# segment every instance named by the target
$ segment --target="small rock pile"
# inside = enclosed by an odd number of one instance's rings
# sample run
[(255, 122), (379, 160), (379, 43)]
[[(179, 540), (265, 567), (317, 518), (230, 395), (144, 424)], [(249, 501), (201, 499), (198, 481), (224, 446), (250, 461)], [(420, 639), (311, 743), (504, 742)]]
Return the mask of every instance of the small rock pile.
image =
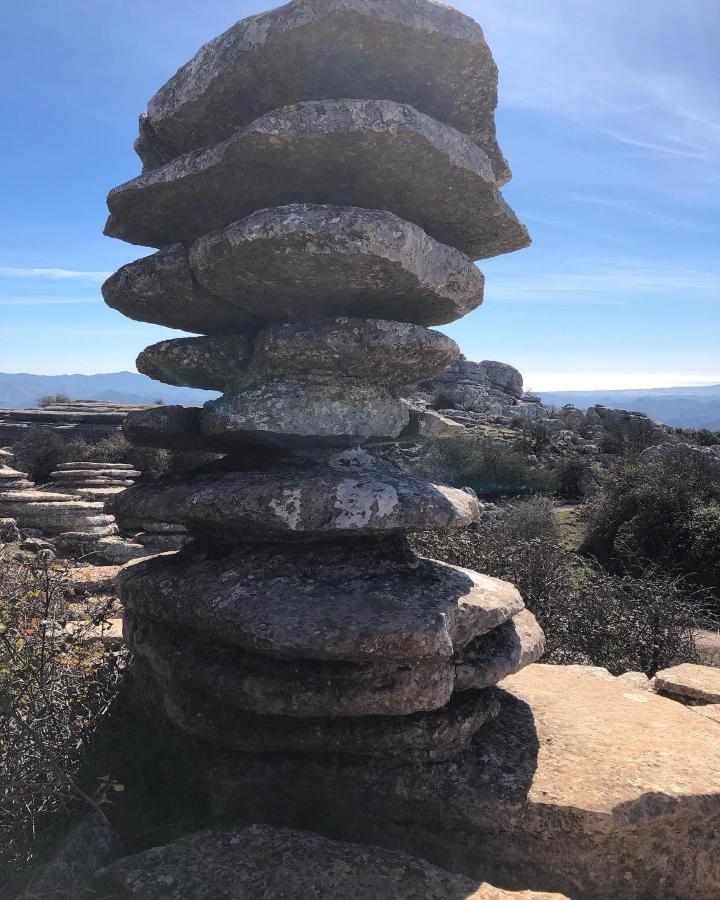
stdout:
[(85, 500), (101, 502), (131, 486), (141, 473), (130, 464), (120, 463), (85, 462), (68, 462), (59, 464), (50, 476), (52, 486), (50, 490), (58, 489), (68, 494), (76, 495)]
[(160, 407), (129, 415), (126, 435), (139, 444), (216, 450), (228, 455), (205, 471), (132, 487), (108, 502), (123, 529), (181, 524), (197, 539), (185, 551), (132, 566), (119, 581), (127, 638), (134, 649), (136, 683), (180, 731), (235, 751), (338, 753), (421, 762), (457, 756), (500, 707), (492, 685), (541, 656), (544, 635), (512, 584), (413, 555), (405, 542), (407, 532), (465, 527), (479, 517), (479, 503), (468, 493), (412, 478), (383, 458), (380, 448), (412, 430), (411, 414), (398, 389), (443, 372), (460, 353), (452, 340), (426, 326), (456, 320), (482, 303), (483, 277), (472, 261), (525, 247), (530, 238), (497, 190), (509, 176), (495, 139), (496, 68), (478, 25), (445, 5), (409, 0), (388, 4), (358, 0), (299, 1), (239, 23), (200, 51), (150, 102), (136, 147), (145, 165), (143, 174), (109, 193), (107, 235), (162, 249), (119, 270), (102, 288), (107, 303), (133, 318), (202, 333), (146, 348), (138, 360), (139, 370), (165, 382), (224, 391), (203, 408)]

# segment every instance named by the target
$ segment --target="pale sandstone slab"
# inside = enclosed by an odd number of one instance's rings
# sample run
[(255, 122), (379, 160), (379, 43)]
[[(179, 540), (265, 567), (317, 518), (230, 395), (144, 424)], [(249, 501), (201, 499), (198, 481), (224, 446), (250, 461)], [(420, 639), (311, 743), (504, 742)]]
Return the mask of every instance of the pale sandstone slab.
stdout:
[(261, 320), (310, 319), (334, 315), (379, 316), (384, 319), (439, 324), (456, 320), (483, 303), (484, 278), (468, 256), (429, 237), (420, 227), (381, 209), (299, 203), (257, 211), (219, 231), (202, 236), (191, 245), (188, 255), (191, 270), (202, 289), (236, 304), (243, 313)]
[(495, 628), (523, 609), (523, 602), (513, 584), (432, 560), (403, 557), (403, 547), (391, 554), (387, 538), (380, 546), (367, 542), (345, 546), (272, 547), (237, 549), (231, 555), (218, 559), (199, 550), (176, 557), (160, 557), (126, 569), (119, 575), (118, 590), (126, 610), (139, 616), (183, 628), (207, 640), (236, 645), (250, 652), (279, 657), (356, 661), (448, 659), (480, 635)]
[(500, 708), (496, 692), (491, 688), (481, 691), (465, 691), (452, 697), (449, 703), (440, 709), (408, 715), (340, 717), (298, 717), (247, 713), (218, 700), (214, 688), (204, 689), (198, 684), (178, 686), (173, 682), (161, 683), (141, 657), (135, 656), (133, 662), (135, 679), (139, 692), (146, 694), (146, 702), (160, 703), (169, 721), (183, 732), (218, 746), (245, 753), (276, 754), (341, 754), (386, 760), (423, 763), (454, 758), (467, 750), (476, 732), (487, 722), (496, 716)]
[(397, 438), (409, 423), (409, 413), (401, 399), (382, 386), (347, 378), (318, 380), (293, 376), (266, 378), (260, 377), (241, 390), (228, 390), (220, 399), (206, 403), (201, 416), (201, 432), (209, 437), (219, 436), (238, 443), (260, 443), (283, 447), (323, 447), (346, 448), (360, 446), (367, 443), (387, 442)]
[(517, 672), (540, 659), (545, 649), (545, 641), (543, 632), (532, 613), (525, 609), (516, 614), (502, 625), (476, 639), (459, 653), (456, 659), (456, 689), (481, 688), (498, 683), (504, 678)]
[(137, 356), (136, 365), (139, 372), (163, 383), (202, 389), (223, 391), (229, 384), (242, 384), (245, 380), (250, 358), (250, 346), (247, 338), (242, 335), (224, 335), (181, 338), (164, 341), (148, 346)]
[(319, 376), (333, 378), (348, 377), (367, 380), (375, 384), (386, 384), (393, 388), (414, 383), (426, 377), (428, 372), (436, 374), (445, 370), (460, 354), (460, 349), (454, 341), (440, 332), (409, 323), (375, 319), (339, 318), (312, 322), (289, 322), (265, 328), (255, 339), (252, 362), (252, 371), (267, 375)]
[(156, 253), (123, 266), (102, 285), (102, 293), (106, 304), (132, 319), (166, 326), (184, 331), (206, 334), (236, 334), (260, 325), (251, 317), (235, 304), (223, 298), (211, 295), (200, 288), (191, 272), (185, 247), (180, 244), (175, 244)]
[(115, 515), (123, 527), (131, 528), (137, 519), (182, 523), (193, 530), (232, 535), (247, 540), (318, 540), (373, 534), (466, 527), (478, 518), (480, 509), (477, 499), (466, 491), (426, 482), (396, 470), (349, 465), (345, 468), (340, 462), (337, 467), (317, 470), (248, 472), (200, 475), (184, 482), (162, 481), (150, 484), (137, 484), (107, 502), (106, 508)]
[(720, 668), (688, 663), (685, 663), (657, 672), (653, 681), (653, 690), (684, 699), (702, 701), (708, 703), (720, 704)]
[(140, 245), (162, 247), (175, 242), (187, 243), (262, 209), (296, 203), (330, 204), (388, 211), (419, 226), (436, 241), (456, 248), (474, 259), (491, 257), (527, 246), (531, 242), (527, 231), (498, 192), (487, 155), (465, 135), (426, 116), (411, 107), (385, 100), (333, 100), (302, 103), (273, 111), (241, 129), (222, 142), (178, 158), (114, 189), (108, 196), (109, 217), (104, 233)]
[(244, 829), (209, 829), (183, 837), (170, 844), (117, 860), (95, 874), (97, 888), (118, 898), (117, 890), (123, 890), (122, 896), (141, 896), (147, 900), (167, 900), (167, 885), (173, 885), (173, 900), (217, 900), (221, 897), (231, 897), (235, 900), (258, 900), (265, 897), (274, 900), (381, 900), (553, 900), (563, 900), (562, 896), (531, 891), (511, 892), (442, 870), (423, 860), (376, 847), (337, 842), (309, 832), (278, 829), (265, 825), (253, 825)]
[(352, 97), (383, 98), (406, 103), (471, 135), (490, 157), (498, 184), (507, 181), (511, 175), (495, 139), (494, 111), (497, 104), (497, 69), (479, 24), (450, 6), (424, 0), (312, 0), (301, 0), (239, 22), (200, 49), (149, 101), (147, 115), (142, 115), (136, 150), (147, 167), (155, 167), (182, 153), (225, 139), (236, 128), (276, 108), (302, 101)]
[(478, 733), (470, 751), (460, 761), (422, 767), (406, 766), (391, 768), (368, 762), (355, 765), (341, 759), (302, 760), (285, 757), (271, 761), (195, 746), (209, 764), (206, 769), (215, 815), (232, 815), (238, 824), (261, 821), (290, 826), (311, 820), (317, 829), (334, 838), (378, 844), (425, 857), (435, 864), (512, 889), (559, 891), (572, 898), (645, 900), (653, 896), (714, 900), (720, 892), (720, 743), (716, 723), (669, 699), (565, 671), (564, 667), (532, 665), (504, 681), (501, 714)]
[(455, 681), (454, 666), (450, 660), (432, 659), (394, 662), (376, 661), (353, 662), (306, 659), (280, 659), (246, 652), (237, 647), (199, 641), (188, 633), (126, 614), (124, 630), (127, 643), (149, 666), (162, 691), (181, 692), (191, 697), (196, 690), (213, 698), (213, 704), (237, 711), (265, 716), (320, 717), (401, 716), (443, 707), (450, 701)]

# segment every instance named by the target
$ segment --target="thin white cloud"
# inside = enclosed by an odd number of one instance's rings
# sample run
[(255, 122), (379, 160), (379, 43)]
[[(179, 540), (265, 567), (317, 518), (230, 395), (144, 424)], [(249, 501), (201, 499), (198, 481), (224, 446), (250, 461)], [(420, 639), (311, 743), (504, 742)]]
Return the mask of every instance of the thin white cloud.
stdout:
[(73, 279), (82, 281), (101, 282), (107, 279), (113, 273), (97, 271), (82, 271), (59, 268), (25, 267), (12, 267), (0, 266), (0, 276), (10, 278), (48, 279), (53, 280), (69, 280)]

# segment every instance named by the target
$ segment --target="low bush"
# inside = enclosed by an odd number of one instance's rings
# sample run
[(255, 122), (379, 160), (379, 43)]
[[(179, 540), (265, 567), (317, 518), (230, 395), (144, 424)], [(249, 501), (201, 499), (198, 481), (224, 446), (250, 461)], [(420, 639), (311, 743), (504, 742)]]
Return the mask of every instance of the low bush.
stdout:
[(72, 595), (68, 588), (68, 568), (55, 563), (51, 553), (42, 550), (33, 561), (19, 560), (6, 551), (0, 552), (0, 870), (9, 873), (31, 861), (45, 847), (38, 834), (54, 834), (53, 825), (63, 820), (78, 804), (99, 809), (105, 793), (112, 787), (107, 779), (91, 787), (81, 787), (77, 776), (84, 761), (90, 741), (118, 691), (123, 671), (124, 655), (109, 651), (102, 642), (89, 640), (91, 630), (104, 619), (108, 609), (100, 607), (71, 623)]
[(506, 441), (471, 431), (428, 442), (423, 448), (419, 468), (424, 475), (449, 484), (470, 487), (479, 495), (488, 496), (514, 495), (539, 491), (552, 492), (557, 486), (556, 476), (547, 470), (531, 465), (525, 452), (519, 451)]
[(513, 582), (545, 631), (547, 645), (544, 661), (559, 664), (577, 663), (604, 666), (615, 674), (636, 669), (652, 676), (657, 670), (680, 662), (697, 660), (692, 629), (708, 623), (710, 614), (707, 592), (695, 590), (683, 577), (676, 577), (655, 566), (636, 567), (633, 572), (609, 573), (591, 561), (584, 560), (562, 543), (557, 528), (540, 505), (531, 506), (525, 501), (516, 501), (492, 524), (450, 533), (413, 535), (411, 541), (416, 552)]
[(71, 398), (67, 395), (63, 393), (57, 393), (55, 394), (44, 395), (38, 398), (36, 402), (38, 407), (43, 408), (59, 404), (71, 403)]
[(720, 592), (720, 477), (717, 464), (690, 452), (678, 451), (667, 456), (647, 460), (637, 459), (622, 460), (605, 473), (601, 491), (588, 505), (586, 534), (582, 552), (595, 558), (611, 571), (636, 571), (651, 563), (681, 574), (700, 585)]

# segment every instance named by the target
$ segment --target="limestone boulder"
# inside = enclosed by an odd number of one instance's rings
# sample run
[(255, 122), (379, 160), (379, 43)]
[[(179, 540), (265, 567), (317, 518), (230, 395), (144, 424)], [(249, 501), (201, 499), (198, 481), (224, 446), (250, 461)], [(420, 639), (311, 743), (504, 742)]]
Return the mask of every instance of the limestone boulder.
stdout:
[(180, 244), (175, 244), (122, 267), (101, 286), (105, 304), (132, 319), (201, 334), (237, 334), (259, 326), (252, 316), (228, 300), (210, 294), (200, 288), (190, 268), (185, 247)]
[(354, 447), (373, 442), (386, 442), (397, 438), (409, 423), (409, 412), (400, 399), (381, 386), (348, 378), (335, 380), (288, 376), (275, 378), (258, 378), (243, 390), (226, 392), (220, 399), (207, 402), (201, 416), (201, 432), (208, 436), (219, 436), (239, 444), (258, 443), (284, 447)]
[(142, 446), (182, 450), (204, 450), (222, 453), (232, 448), (233, 444), (222, 436), (205, 436), (201, 430), (201, 407), (185, 407), (177, 405), (166, 405), (133, 412), (128, 415), (123, 425), (123, 434), (130, 443)]
[(657, 672), (653, 680), (653, 690), (680, 699), (688, 701), (698, 701), (706, 703), (720, 704), (720, 668), (689, 663), (685, 663)]
[(511, 175), (495, 139), (494, 110), (497, 103), (497, 69), (478, 23), (449, 6), (425, 0), (397, 0), (391, 4), (378, 0), (297, 0), (284, 6), (241, 21), (203, 47), (149, 101), (147, 114), (141, 117), (137, 151), (148, 169), (167, 162), (176, 156), (228, 137), (235, 129), (276, 108), (306, 100), (353, 97), (384, 98), (408, 104), (471, 135), (490, 157), (497, 181), (502, 185)]
[(124, 570), (117, 581), (127, 610), (138, 617), (178, 627), (207, 641), (214, 641), (279, 658), (343, 660), (347, 661), (448, 659), (480, 635), (500, 626), (523, 609), (523, 600), (511, 584), (465, 569), (411, 556), (401, 544), (391, 553), (392, 541), (386, 538), (380, 543), (367, 541), (328, 546), (238, 548), (224, 558), (198, 549), (177, 556), (156, 558)]
[(353, 764), (341, 759), (255, 759), (198, 746), (196, 776), (206, 769), (214, 814), (233, 815), (236, 823), (263, 821), (291, 827), (312, 817), (314, 827), (333, 838), (371, 843), (425, 857), (433, 863), (511, 889), (557, 891), (579, 900), (663, 897), (712, 899), (720, 892), (718, 849), (720, 838), (720, 744), (717, 724), (690, 708), (647, 691), (633, 691), (620, 684), (566, 672), (563, 666), (532, 665), (504, 681), (500, 715), (480, 730), (463, 760), (420, 767)]
[(251, 541), (276, 540), (327, 540), (378, 533), (391, 533), (466, 527), (479, 516), (480, 508), (476, 497), (462, 490), (426, 482), (396, 470), (340, 464), (325, 470), (276, 470), (199, 475), (182, 482), (162, 480), (151, 484), (137, 484), (107, 501), (106, 509), (115, 515), (122, 527), (130, 529), (137, 520), (176, 522), (187, 526), (194, 531), (229, 535)]
[(426, 763), (461, 756), (469, 747), (477, 731), (499, 713), (500, 706), (495, 689), (457, 693), (443, 708), (407, 715), (380, 715), (320, 717), (299, 717), (283, 715), (260, 715), (246, 712), (227, 703), (227, 696), (218, 696), (214, 686), (207, 688), (196, 682), (161, 681), (141, 656), (133, 659), (134, 678), (140, 691), (146, 693), (146, 702), (160, 705), (169, 722), (180, 731), (216, 746), (244, 753), (274, 754), (343, 754), (406, 763)]
[(214, 900), (221, 897), (231, 897), (235, 900), (258, 900), (263, 897), (278, 900), (336, 900), (340, 897), (356, 900), (490, 900), (561, 900), (561, 895), (524, 891), (516, 893), (439, 869), (426, 861), (376, 847), (337, 842), (313, 833), (272, 828), (266, 825), (253, 825), (244, 829), (209, 829), (183, 837), (170, 844), (119, 859), (96, 873), (95, 882), (98, 892), (114, 898), (140, 896), (146, 900), (167, 900), (167, 886), (172, 885), (174, 900)]
[(260, 333), (255, 340), (252, 364), (253, 371), (267, 375), (315, 376), (333, 379), (347, 377), (366, 380), (376, 384), (386, 384), (392, 388), (412, 383), (446, 369), (459, 354), (459, 348), (455, 342), (442, 333), (413, 324), (375, 319), (342, 318), (315, 322), (285, 323), (269, 327)]
[(487, 155), (464, 134), (411, 108), (388, 100), (338, 100), (308, 101), (278, 109), (241, 128), (221, 142), (180, 157), (114, 189), (107, 198), (110, 214), (105, 230), (106, 235), (144, 246), (164, 247), (176, 242), (189, 243), (213, 230), (222, 229), (257, 210), (297, 203), (319, 203), (389, 211), (417, 225), (438, 242), (457, 248), (473, 259), (486, 258), (526, 247), (531, 242), (527, 231), (499, 194)]
[(223, 391), (229, 384), (242, 384), (245, 379), (250, 357), (249, 341), (242, 335), (224, 335), (181, 338), (159, 342), (144, 349), (137, 358), (136, 365), (139, 372), (163, 383), (200, 389)]
[(202, 236), (191, 245), (188, 255), (190, 266), (201, 288), (236, 304), (246, 313), (262, 320), (316, 318), (334, 314), (361, 316), (379, 315), (383, 318), (436, 324), (452, 321), (475, 309), (483, 300), (483, 276), (466, 255), (429, 237), (421, 228), (385, 210), (299, 203), (256, 211), (219, 231)]
[(477, 638), (463, 649), (456, 660), (456, 689), (480, 688), (496, 684), (504, 678), (517, 672), (540, 659), (545, 649), (545, 641), (543, 632), (530, 610), (522, 610), (500, 626)]

